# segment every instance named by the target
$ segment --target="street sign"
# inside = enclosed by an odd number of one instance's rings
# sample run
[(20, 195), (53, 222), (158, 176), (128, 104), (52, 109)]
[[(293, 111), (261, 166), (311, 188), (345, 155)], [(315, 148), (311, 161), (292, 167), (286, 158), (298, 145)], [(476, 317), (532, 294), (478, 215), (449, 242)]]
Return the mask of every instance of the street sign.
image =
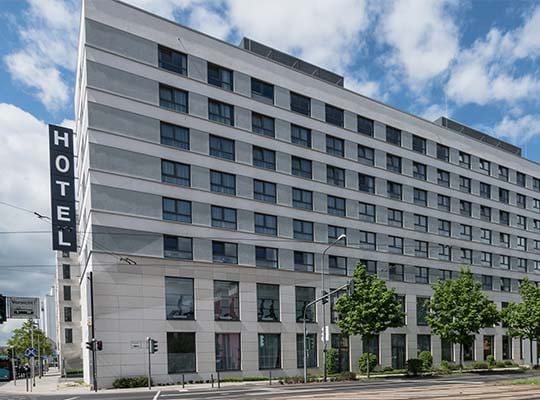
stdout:
[(25, 355), (28, 357), (37, 357), (37, 353), (35, 349), (32, 347), (30, 347), (25, 350)]
[(39, 298), (27, 297), (9, 297), (8, 300), (9, 318), (16, 319), (40, 319), (40, 305)]
[(321, 327), (321, 341), (324, 342), (329, 342), (330, 340), (330, 334), (329, 327), (327, 324), (325, 327)]

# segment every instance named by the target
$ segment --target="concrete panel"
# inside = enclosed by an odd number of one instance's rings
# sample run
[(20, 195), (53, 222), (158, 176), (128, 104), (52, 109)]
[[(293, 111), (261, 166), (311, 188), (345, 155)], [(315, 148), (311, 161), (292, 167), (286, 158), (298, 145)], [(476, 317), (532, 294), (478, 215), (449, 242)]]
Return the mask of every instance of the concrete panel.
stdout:
[(275, 105), (281, 108), (288, 109), (290, 109), (290, 93), (288, 89), (278, 86), (274, 86), (275, 100)]
[(239, 244), (238, 245), (238, 264), (241, 265), (246, 265), (255, 267), (255, 246), (241, 243)]
[(426, 140), (426, 155), (436, 158), (437, 154), (437, 143), (431, 140)]
[(208, 119), (208, 97), (204, 96), (197, 93), (191, 92), (188, 97), (189, 109), (189, 114), (196, 116), (206, 119)]
[(314, 241), (316, 242), (327, 243), (328, 241), (328, 228), (326, 224), (323, 224), (315, 222), (314, 225)]
[(209, 153), (209, 133), (194, 129), (190, 129), (190, 150), (194, 152), (206, 155), (210, 154)]
[(326, 184), (327, 178), (327, 171), (326, 164), (316, 161), (312, 161), (312, 179), (315, 181), (325, 182)]
[(243, 164), (252, 165), (252, 145), (248, 143), (240, 141), (236, 141), (235, 144), (236, 161)]
[(386, 140), (386, 126), (383, 124), (377, 121), (374, 121), (374, 138), (384, 141)]
[(236, 193), (238, 197), (242, 197), (250, 199), (252, 199), (254, 194), (253, 193), (253, 179), (250, 177), (245, 176), (241, 175), (237, 175), (236, 178)]
[(324, 152), (326, 152), (326, 134), (322, 132), (314, 130), (313, 130), (311, 134), (312, 140), (312, 147), (314, 150), (318, 150)]
[(208, 239), (198, 238), (193, 238), (193, 258), (197, 261), (201, 261), (212, 262), (212, 241)]
[(192, 223), (195, 225), (211, 226), (211, 205), (206, 203), (192, 202)]
[(288, 206), (292, 206), (292, 187), (286, 185), (278, 184), (276, 186), (276, 192), (277, 200), (276, 200), (278, 204)]
[(374, 155), (374, 166), (379, 168), (386, 169), (386, 153), (383, 151), (376, 149), (375, 148)]
[(356, 143), (351, 141), (345, 140), (345, 146), (344, 150), (345, 154), (345, 158), (353, 160), (357, 161), (358, 157), (358, 147)]
[[(109, 251), (121, 253), (133, 254), (138, 255), (163, 257), (163, 238), (161, 234), (139, 231), (129, 230), (112, 227), (96, 225), (92, 225), (92, 235), (94, 243), (97, 245), (106, 243)], [(95, 248), (99, 251), (98, 247)]]
[(279, 264), (279, 268), (285, 270), (290, 270), (290, 271), (294, 270), (294, 254), (292, 250), (284, 249), (280, 249), (278, 254)]
[(388, 222), (388, 210), (385, 206), (376, 205), (376, 222), (380, 224), (387, 224)]
[(413, 161), (410, 159), (405, 158), (403, 159), (402, 160), (402, 174), (408, 176), (412, 177), (413, 175)]
[(352, 131), (357, 132), (358, 128), (357, 121), (358, 123), (357, 115), (345, 109), (344, 114), (344, 128)]
[(291, 238), (293, 237), (293, 223), (291, 218), (284, 217), (280, 216), (278, 216), (278, 236), (282, 237)]
[(403, 187), (403, 200), (404, 202), (413, 203), (414, 194), (414, 190), (413, 187), (406, 185), (404, 186)]
[(238, 231), (250, 232), (254, 232), (254, 215), (253, 211), (249, 210), (238, 209), (237, 212), (237, 221)]
[(322, 212), (323, 213), (327, 213), (327, 208), (328, 204), (327, 199), (327, 195), (323, 193), (319, 192), (314, 192), (313, 195), (313, 207), (314, 211)]
[(234, 71), (233, 78), (234, 91), (239, 94), (250, 97), (251, 95), (251, 81), (249, 76), (238, 71)]
[(289, 122), (279, 119), (275, 119), (275, 134), (277, 139), (287, 142), (291, 142), (291, 127)]
[(354, 171), (350, 170), (346, 169), (348, 170), (345, 170), (345, 187), (353, 190), (357, 190), (359, 185), (358, 178), (358, 173)]
[(291, 156), (288, 154), (280, 152), (276, 152), (276, 171), (291, 174)]
[(349, 219), (350, 218), (358, 219), (359, 214), (359, 208), (358, 203), (356, 200), (346, 199), (346, 215)]
[(321, 121), (325, 121), (326, 116), (325, 115), (325, 103), (315, 99), (311, 99), (311, 117), (317, 119)]
[(240, 129), (245, 129), (243, 130), (251, 131), (252, 130), (252, 126), (251, 111), (247, 109), (240, 107), (236, 106), (234, 107), (235, 119), (235, 126)]
[(382, 196), (387, 196), (387, 187), (386, 180), (381, 178), (377, 178), (379, 177), (375, 178), (375, 194)]
[(188, 57), (187, 62), (188, 75), (190, 78), (204, 82), (207, 82), (207, 61), (195, 56), (188, 54), (187, 57)]
[(412, 135), (411, 133), (406, 131), (402, 131), (401, 137), (402, 147), (407, 149), (412, 150)]
[(140, 192), (92, 184), (91, 187), (91, 199), (92, 207), (98, 209), (138, 215), (157, 218), (161, 219), (162, 201), (161, 196)]
[(208, 168), (192, 165), (191, 168), (191, 187), (201, 189), (208, 191), (210, 190), (210, 173)]

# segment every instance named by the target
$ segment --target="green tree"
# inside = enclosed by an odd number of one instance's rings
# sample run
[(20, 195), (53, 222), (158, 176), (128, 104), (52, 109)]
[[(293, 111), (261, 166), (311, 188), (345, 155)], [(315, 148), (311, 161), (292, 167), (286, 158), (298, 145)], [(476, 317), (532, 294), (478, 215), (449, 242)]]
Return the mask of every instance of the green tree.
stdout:
[[(353, 272), (354, 288), (354, 292), (350, 294), (346, 294), (338, 298), (335, 307), (340, 316), (337, 323), (343, 333), (349, 335), (362, 335), (366, 340), (384, 331), (388, 328), (402, 326), (405, 315), (402, 311), (400, 302), (396, 299), (395, 294), (393, 289), (387, 287), (385, 282), (374, 275), (368, 274), (365, 266), (358, 264)], [(367, 375), (369, 378), (369, 362), (367, 368)]]
[(461, 371), (463, 367), (463, 346), (472, 344), (475, 335), (481, 329), (495, 325), (499, 319), (499, 314), (494, 304), (490, 302), (482, 291), (482, 285), (475, 280), (469, 268), (463, 268), (457, 279), (443, 281), (433, 286), (434, 293), (428, 305), (426, 320), (433, 333), (444, 339), (460, 345), (459, 360)]
[[(25, 350), (29, 347), (31, 347), (32, 342), (31, 337), (32, 339), (32, 325), (36, 323), (30, 319), (23, 323), (22, 327), (14, 330), (10, 339), (8, 339), (7, 344), (10, 347), (14, 347), (17, 355), (24, 355)], [(53, 349), (50, 341), (42, 330), (37, 327), (34, 327), (33, 337), (34, 339), (34, 347), (37, 351), (39, 345), (41, 355), (51, 355)]]
[(508, 336), (517, 337), (529, 339), (530, 349), (530, 358), (531, 366), (534, 366), (533, 355), (533, 340), (540, 340), (540, 288), (532, 284), (526, 276), (521, 283), (520, 287), (520, 291), (522, 302), (518, 303), (510, 302), (506, 308), (502, 310), (501, 315), (502, 320), (508, 328)]

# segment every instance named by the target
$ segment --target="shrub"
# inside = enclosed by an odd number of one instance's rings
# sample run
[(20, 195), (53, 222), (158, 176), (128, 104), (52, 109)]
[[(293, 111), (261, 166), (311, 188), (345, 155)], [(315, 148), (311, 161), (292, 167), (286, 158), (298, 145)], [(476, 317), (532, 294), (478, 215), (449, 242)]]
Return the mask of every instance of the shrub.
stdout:
[(329, 348), (326, 353), (326, 363), (327, 373), (332, 374), (337, 372), (338, 361), (339, 355), (338, 350), (333, 348)]
[(387, 366), (383, 368), (382, 371), (383, 372), (392, 372), (394, 370), (391, 366)]
[(148, 386), (148, 378), (145, 376), (140, 376), (136, 377), (127, 377), (119, 378), (114, 381), (113, 382), (113, 387), (116, 388), (128, 388), (143, 387)]
[(422, 367), (423, 371), (430, 371), (432, 367), (433, 359), (431, 352), (427, 351), (423, 351), (419, 354), (419, 358), (422, 362)]
[(505, 368), (506, 366), (506, 364), (504, 362), (500, 361), (496, 361), (495, 366), (498, 368)]
[(408, 360), (407, 361), (407, 370), (408, 374), (415, 376), (417, 376), (419, 372), (423, 371), (422, 370), (422, 364), (423, 366), (422, 360), (418, 359), (410, 359)]
[(513, 361), (509, 360), (505, 360), (504, 363), (506, 366), (512, 366), (514, 365)]
[(475, 369), (488, 369), (489, 367), (488, 363), (484, 362), (474, 362), (472, 366), (474, 370)]
[(365, 373), (367, 372), (367, 366), (368, 354), (369, 354), (369, 368), (370, 372), (373, 372), (377, 364), (376, 356), (372, 353), (367, 353), (363, 353), (359, 359), (358, 362), (358, 367), (360, 372)]
[(443, 370), (452, 371), (450, 370), (455, 370), (459, 369), (459, 366), (446, 360), (442, 360), (440, 364), (440, 368)]
[(494, 367), (496, 362), (494, 357), (493, 355), (489, 355), (486, 357), (486, 361), (489, 367)]
[(287, 376), (280, 378), (279, 382), (281, 383), (290, 384), (303, 383), (304, 379), (303, 380), (303, 376), (297, 375), (293, 376)]
[(337, 381), (349, 381), (356, 380), (356, 373), (350, 372), (343, 372), (339, 374), (335, 377), (336, 382)]

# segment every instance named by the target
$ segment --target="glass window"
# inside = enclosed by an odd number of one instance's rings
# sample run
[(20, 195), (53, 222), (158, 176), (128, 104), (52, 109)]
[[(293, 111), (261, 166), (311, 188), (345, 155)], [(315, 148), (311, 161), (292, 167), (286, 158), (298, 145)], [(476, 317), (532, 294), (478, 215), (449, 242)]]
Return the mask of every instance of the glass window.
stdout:
[(255, 179), (254, 182), (254, 199), (255, 199), (271, 203), (276, 203), (276, 184), (274, 183), (259, 180)]
[(170, 277), (165, 277), (166, 312), (166, 320), (194, 320), (194, 286), (193, 279), (188, 278)]
[(388, 251), (391, 253), (399, 254), (403, 254), (403, 238), (395, 236), (388, 236), (389, 243), (388, 246)]
[(232, 195), (236, 195), (236, 179), (235, 175), (227, 173), (216, 171), (210, 171), (211, 192), (218, 192)]
[(517, 249), (524, 250), (526, 250), (527, 244), (527, 239), (524, 237), (518, 236), (516, 246), (517, 244)]
[(211, 209), (212, 227), (218, 227), (227, 229), (236, 230), (237, 228), (237, 216), (236, 209), (218, 206), (212, 206)]
[(526, 217), (521, 215), (517, 215), (516, 218), (516, 223), (517, 227), (524, 229), (526, 229)]
[(327, 183), (333, 185), (343, 187), (345, 186), (345, 171), (344, 169), (333, 166), (327, 165)]
[(451, 234), (451, 222), (446, 220), (443, 220), (439, 219), (439, 226), (438, 231), (439, 229), (439, 235), (449, 237)]
[(500, 285), (501, 283), (500, 289), (501, 291), (506, 292), (510, 292), (511, 288), (511, 282), (510, 278), (506, 278), (502, 277), (500, 279)]
[(375, 191), (375, 178), (372, 176), (367, 175), (359, 173), (358, 175), (359, 181), (359, 191), (370, 193), (374, 193)]
[(171, 374), (186, 372), (196, 372), (196, 346), (195, 333), (187, 332), (167, 332), (167, 357), (168, 373)]
[(252, 97), (270, 104), (274, 103), (274, 85), (259, 80), (251, 77), (251, 93)]
[(472, 263), (472, 251), (471, 249), (461, 248), (461, 260), (468, 263)]
[(326, 149), (327, 153), (337, 156), (342, 157), (344, 157), (344, 140), (333, 136), (327, 135), (326, 136)]
[(375, 250), (376, 248), (376, 234), (371, 232), (363, 231), (359, 231), (359, 248), (366, 250)]
[(522, 187), (526, 187), (526, 176), (525, 174), (518, 171), (516, 173), (516, 184)]
[(461, 230), (460, 234), (462, 238), (464, 238), (468, 240), (472, 240), (472, 228), (470, 225), (466, 225), (462, 224), (460, 226)]
[(540, 179), (536, 178), (532, 178), (533, 182), (533, 190), (539, 192), (540, 192)]
[(190, 166), (185, 164), (164, 160), (162, 160), (162, 181), (165, 182), (172, 183), (184, 186), (190, 186)]
[(463, 216), (471, 217), (471, 213), (472, 205), (470, 202), (462, 200), (460, 200), (460, 214)]
[(481, 265), (487, 267), (492, 267), (492, 253), (482, 251), (481, 254)]
[(192, 202), (188, 201), (166, 198), (162, 198), (163, 215), (163, 219), (168, 220), (176, 221), (180, 222), (191, 223), (191, 203)]
[(158, 45), (158, 55), (159, 67), (164, 69), (184, 75), (187, 75), (187, 58), (186, 54)]
[(450, 176), (449, 172), (442, 170), (438, 169), (437, 171), (438, 177), (438, 184), (445, 187), (449, 187), (450, 185)]
[(402, 173), (402, 166), (401, 157), (396, 156), (394, 155), (388, 154), (386, 155), (387, 163), (387, 170), (398, 173)]
[[(328, 243), (332, 243), (336, 241), (341, 235), (346, 235), (346, 228), (332, 225), (328, 225)], [(346, 246), (346, 238), (340, 240), (340, 241), (336, 243), (336, 246)]]
[(369, 260), (361, 259), (360, 262), (360, 264), (366, 266), (366, 270), (368, 274), (375, 275), (377, 275), (377, 261), (373, 260)]
[[(303, 316), (305, 306), (314, 300), (315, 300), (315, 288), (311, 287), (304, 287), (296, 286), (295, 289), (296, 301), (295, 299), (296, 309), (296, 322), (303, 322)], [(315, 322), (315, 307), (312, 306), (307, 309), (306, 314), (306, 322), (310, 323)]]
[(490, 229), (482, 228), (481, 229), (481, 241), (485, 243), (490, 244), (492, 243), (492, 233)]
[(460, 166), (470, 169), (471, 164), (471, 160), (470, 155), (464, 152), (460, 151), (459, 154), (459, 162)]
[(216, 65), (217, 64), (208, 63), (207, 67), (208, 81), (209, 84), (228, 90), (233, 91), (233, 71), (229, 69)]
[(213, 261), (216, 262), (223, 263), (238, 264), (238, 257), (237, 244), (235, 243), (224, 242), (216, 241), (212, 241)]
[(305, 115), (310, 116), (311, 115), (310, 106), (311, 101), (308, 97), (298, 94), (299, 93), (290, 92), (290, 104), (291, 110)]
[(402, 185), (398, 183), (389, 181), (387, 181), (387, 194), (389, 198), (401, 200), (402, 198)]
[(275, 122), (274, 118), (273, 118), (256, 113), (252, 111), (252, 131), (255, 133), (270, 137), (275, 137)]
[(395, 128), (390, 126), (386, 126), (386, 141), (393, 144), (400, 146), (401, 146), (401, 130)]
[(180, 112), (187, 113), (188, 111), (188, 92), (168, 86), (161, 84), (159, 86), (159, 96), (160, 94), (159, 102), (160, 106), (167, 109)]
[(72, 322), (72, 308), (70, 307), (64, 307), (64, 322)]
[(258, 337), (259, 359), (259, 369), (277, 369), (281, 368), (281, 345), (280, 334), (259, 334)]
[(347, 275), (347, 259), (346, 257), (331, 255), (329, 257), (329, 272), (330, 274), (339, 275)]
[(460, 176), (460, 190), (464, 192), (469, 193), (471, 192), (471, 179), (463, 176)]
[(258, 167), (267, 169), (271, 170), (275, 170), (276, 166), (275, 156), (275, 152), (272, 150), (270, 150), (256, 146), (253, 146), (253, 165)]
[(308, 252), (294, 251), (294, 267), (295, 271), (310, 272), (314, 272), (314, 254)]
[(376, 218), (376, 207), (374, 204), (370, 204), (361, 202), (359, 202), (359, 219), (363, 221), (370, 222), (375, 222)]
[(427, 315), (430, 298), (426, 297), (416, 297), (416, 307), (417, 325), (420, 326), (427, 326), (426, 315)]
[(346, 210), (345, 199), (343, 198), (328, 195), (327, 198), (327, 202), (328, 214), (336, 216), (345, 216), (346, 212)]
[(406, 297), (405, 295), (395, 294), (394, 297), (396, 301), (400, 304), (400, 309), (403, 314), (403, 316), (401, 320), (402, 325), (406, 325), (406, 301)]
[(255, 232), (265, 234), (276, 236), (277, 234), (277, 217), (272, 215), (265, 214), (259, 213), (254, 213), (255, 225)]
[(447, 162), (449, 161), (449, 147), (439, 144), (437, 144), (437, 159)]
[(358, 132), (365, 135), (372, 137), (373, 137), (374, 127), (374, 121), (361, 116), (357, 117)]
[(510, 223), (510, 217), (508, 212), (500, 210), (499, 215), (499, 220), (500, 224), (505, 225), (509, 225)]
[(278, 249), (274, 248), (266, 247), (256, 246), (256, 266), (259, 267), (278, 269)]
[(463, 357), (464, 361), (474, 361), (475, 359), (475, 350), (474, 335), (470, 343), (465, 343), (463, 346)]
[(423, 206), (427, 206), (427, 191), (421, 189), (415, 188), (414, 187), (413, 194), (413, 200), (414, 204), (415, 204)]
[(374, 149), (363, 145), (358, 144), (358, 161), (366, 165), (370, 165), (373, 166), (374, 164)]
[(490, 162), (484, 159), (479, 159), (479, 164), (480, 170), (488, 174), (489, 176), (490, 170)]
[(235, 161), (235, 144), (234, 140), (232, 140), (217, 136), (213, 135), (209, 135), (209, 151), (211, 156), (212, 156)]
[(62, 278), (65, 279), (71, 279), (70, 266), (70, 264), (62, 264)]
[(240, 333), (216, 333), (215, 338), (216, 371), (239, 371), (241, 368), (241, 356)]
[(214, 308), (215, 320), (239, 320), (239, 286), (238, 282), (215, 280), (214, 283)]
[(516, 205), (521, 208), (526, 208), (526, 196), (518, 193), (516, 193)]
[(442, 244), (438, 244), (439, 252), (438, 256), (439, 260), (448, 261), (450, 261), (450, 246), (448, 245)]
[(313, 222), (294, 219), (293, 222), (293, 237), (298, 240), (313, 241)]
[(426, 165), (417, 162), (413, 162), (413, 177), (417, 179), (426, 180), (427, 177), (426, 172)]
[(311, 160), (309, 160), (294, 156), (292, 156), (292, 175), (298, 176), (310, 179), (312, 178), (312, 164)]
[(486, 275), (482, 275), (482, 290), (489, 291), (493, 290), (493, 281), (492, 276)]
[(418, 214), (414, 214), (414, 226), (416, 231), (427, 232), (428, 230), (428, 220), (427, 216), (420, 215)]
[(403, 225), (403, 214), (401, 210), (392, 209), (388, 209), (388, 225), (402, 227)]
[(389, 266), (389, 279), (393, 281), (403, 281), (404, 279), (404, 268), (402, 264), (398, 264), (390, 263)]
[(328, 104), (325, 104), (325, 119), (327, 123), (341, 127), (345, 126), (344, 125), (344, 112), (343, 110)]
[(491, 222), (491, 207), (485, 206), (480, 206), (480, 218), (485, 221), (490, 222)]
[(193, 258), (192, 251), (192, 239), (187, 237), (181, 237), (168, 235), (164, 235), (164, 257), (167, 258), (188, 259), (190, 260)]
[(500, 179), (504, 181), (508, 181), (509, 177), (509, 172), (508, 168), (500, 165), (498, 167), (499, 180)]
[(453, 343), (447, 340), (443, 339), (441, 339), (441, 359), (449, 362), (453, 362), (454, 360), (454, 351), (453, 347), (454, 347)]
[[(415, 240), (415, 255), (416, 257), (427, 258), (428, 256), (428, 242), (425, 241)], [(423, 282), (418, 282), (417, 280), (417, 283), (425, 283)], [(419, 268), (423, 268), (421, 267), (417, 267), (417, 269)]]
[(363, 336), (362, 339), (362, 352), (365, 353), (369, 353), (375, 355), (377, 365), (378, 364), (380, 364), (379, 357), (380, 353), (379, 342), (379, 335), (374, 335), (370, 336)]
[(293, 188), (292, 197), (293, 203), (293, 207), (302, 209), (313, 210), (312, 192), (311, 191), (295, 188)]
[(208, 99), (208, 110), (209, 120), (213, 121), (227, 125), (234, 126), (234, 106), (211, 99)]
[(439, 210), (450, 212), (450, 198), (451, 197), (439, 194), (438, 195), (438, 206)]
[(480, 196), (484, 198), (490, 199), (491, 197), (491, 185), (483, 182), (480, 182)]
[(257, 301), (258, 321), (268, 322), (269, 321), (280, 321), (280, 300), (279, 285), (257, 283)]
[(417, 337), (417, 358), (423, 352), (430, 352), (431, 354), (431, 336), (428, 334), (418, 334)]
[(509, 234), (504, 233), (500, 233), (500, 244), (503, 246), (508, 248), (510, 245), (510, 238)]
[(416, 135), (413, 135), (413, 144), (412, 142), (413, 151), (423, 154), (427, 153), (426, 152), (426, 139), (420, 137)]
[(297, 144), (310, 148), (311, 148), (311, 130), (297, 125), (291, 125), (291, 142)]
[(449, 280), (453, 279), (454, 275), (453, 271), (449, 270), (440, 270), (440, 280), (443, 281)]
[[(306, 346), (307, 350), (306, 354), (307, 368), (317, 368), (317, 334), (307, 334), (305, 338), (306, 340)], [(297, 360), (297, 368), (304, 368), (304, 334), (297, 334), (296, 338)]]
[(187, 150), (189, 150), (190, 146), (189, 134), (189, 130), (190, 129), (162, 122), (160, 124), (160, 132), (161, 144), (168, 145)]
[(512, 344), (513, 338), (510, 336), (506, 336), (506, 335), (502, 337), (502, 352), (503, 360), (510, 360), (513, 358), (512, 353), (513, 355), (512, 348)]
[(73, 343), (73, 333), (72, 328), (65, 328), (64, 333), (64, 339), (66, 344), (70, 344)]

